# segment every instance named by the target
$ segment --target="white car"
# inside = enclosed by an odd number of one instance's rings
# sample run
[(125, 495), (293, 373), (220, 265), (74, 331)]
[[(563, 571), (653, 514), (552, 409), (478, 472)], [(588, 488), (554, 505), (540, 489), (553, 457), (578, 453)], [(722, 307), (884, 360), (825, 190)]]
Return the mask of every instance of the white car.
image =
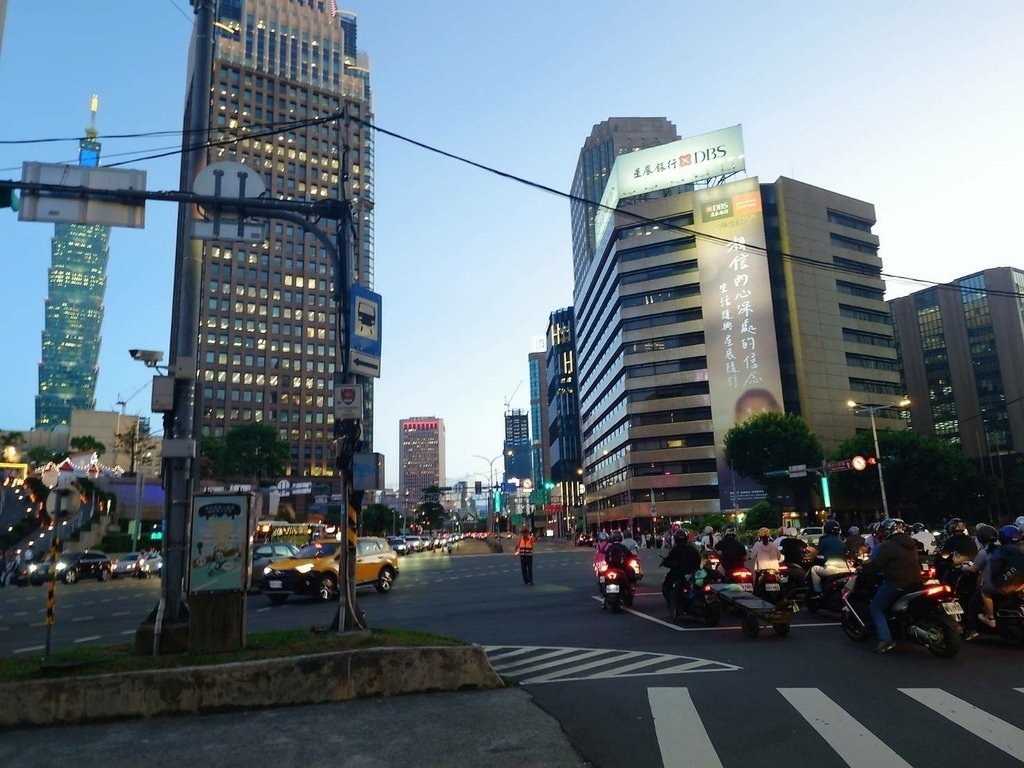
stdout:
[(111, 575), (115, 579), (123, 576), (127, 577), (132, 576), (140, 578), (145, 578), (159, 574), (162, 568), (162, 558), (160, 554), (151, 552), (133, 552), (120, 556), (114, 565)]

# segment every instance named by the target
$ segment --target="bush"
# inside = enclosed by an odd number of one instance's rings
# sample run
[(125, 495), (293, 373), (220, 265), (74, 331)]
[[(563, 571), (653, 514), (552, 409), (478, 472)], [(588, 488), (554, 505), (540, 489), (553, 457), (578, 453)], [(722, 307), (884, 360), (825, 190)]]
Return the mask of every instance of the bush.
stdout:
[(782, 517), (781, 512), (772, 508), (771, 504), (767, 501), (760, 501), (753, 506), (748, 512), (745, 519), (745, 526), (748, 531), (754, 532), (761, 527), (767, 527), (770, 529), (776, 529), (782, 525)]

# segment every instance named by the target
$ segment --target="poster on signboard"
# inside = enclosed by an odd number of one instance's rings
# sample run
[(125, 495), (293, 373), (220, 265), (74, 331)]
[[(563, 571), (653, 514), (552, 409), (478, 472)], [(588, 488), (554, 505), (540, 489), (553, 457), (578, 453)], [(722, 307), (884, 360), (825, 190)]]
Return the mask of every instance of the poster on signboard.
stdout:
[(242, 591), (245, 585), (249, 535), (249, 496), (241, 494), (205, 494), (194, 497), (189, 555), (189, 594), (232, 591)]

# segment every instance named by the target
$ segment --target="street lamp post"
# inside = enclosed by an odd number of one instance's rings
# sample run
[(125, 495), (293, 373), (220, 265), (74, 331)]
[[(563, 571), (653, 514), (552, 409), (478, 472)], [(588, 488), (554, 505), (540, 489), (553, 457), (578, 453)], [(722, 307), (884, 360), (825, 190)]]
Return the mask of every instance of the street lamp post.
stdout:
[(493, 507), (494, 483), (494, 462), (503, 457), (503, 453), (491, 459), (481, 455), (472, 455), (473, 458), (481, 459), (489, 464), (489, 487), (488, 502), (487, 525), (487, 530), (489, 534), (492, 532), (492, 515), (494, 511)]
[(861, 403), (851, 400), (847, 403), (848, 407), (857, 414), (867, 411), (869, 413), (874, 446), (876, 463), (879, 479), (882, 504), (884, 517), (888, 519), (889, 515), (882, 465), (882, 458), (880, 452), (875, 417), (876, 411), (909, 407), (910, 400), (905, 397), (898, 403), (881, 404), (875, 403)]

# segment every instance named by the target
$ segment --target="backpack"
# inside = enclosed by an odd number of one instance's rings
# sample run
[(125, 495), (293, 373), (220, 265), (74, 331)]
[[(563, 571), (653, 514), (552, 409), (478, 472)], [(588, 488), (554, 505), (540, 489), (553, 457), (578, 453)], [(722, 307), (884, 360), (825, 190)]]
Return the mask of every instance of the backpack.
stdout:
[(606, 562), (613, 567), (624, 568), (630, 553), (629, 549), (625, 546), (615, 541), (608, 549), (606, 555)]
[(1012, 551), (1006, 551), (995, 561), (992, 576), (992, 582), (999, 594), (1004, 595), (1010, 595), (1020, 591), (1024, 584), (1024, 551), (1016, 548)]

